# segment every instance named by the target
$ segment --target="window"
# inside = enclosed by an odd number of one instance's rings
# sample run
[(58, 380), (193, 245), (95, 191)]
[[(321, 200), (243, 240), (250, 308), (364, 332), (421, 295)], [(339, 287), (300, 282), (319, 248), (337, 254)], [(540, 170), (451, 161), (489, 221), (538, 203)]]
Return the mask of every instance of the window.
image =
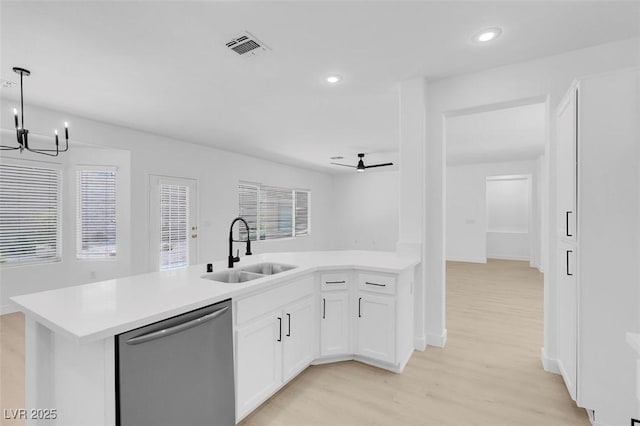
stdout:
[(161, 226), (160, 237), (160, 270), (166, 270), (185, 266), (189, 264), (189, 242), (188, 238), (189, 200), (189, 186), (169, 184), (160, 184), (160, 222)]
[(115, 169), (88, 169), (77, 171), (77, 195), (76, 250), (78, 259), (101, 259), (114, 258), (116, 254), (116, 173)]
[[(239, 197), (239, 215), (249, 223), (251, 240), (262, 240), (284, 238), (298, 236), (309, 235), (310, 231), (309, 221), (310, 211), (310, 191), (267, 186), (241, 182), (238, 187)], [(240, 226), (240, 239), (246, 239), (246, 232)]]
[(0, 263), (7, 264), (16, 264), (30, 262), (51, 262), (60, 260), (61, 174), (60, 170), (50, 168), (26, 166), (7, 164), (0, 164)]

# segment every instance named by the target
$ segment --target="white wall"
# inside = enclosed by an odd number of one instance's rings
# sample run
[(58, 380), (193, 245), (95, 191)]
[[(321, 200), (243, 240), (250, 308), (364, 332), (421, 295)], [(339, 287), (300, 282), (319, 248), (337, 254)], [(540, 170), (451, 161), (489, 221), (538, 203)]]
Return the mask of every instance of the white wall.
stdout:
[[(626, 67), (638, 66), (640, 62), (640, 39), (634, 38), (591, 47), (540, 59), (429, 82), (426, 89), (427, 95), (426, 143), (423, 167), (425, 171), (425, 221), (424, 238), (426, 250), (423, 259), (427, 306), (429, 327), (445, 331), (443, 294), (445, 285), (444, 252), (438, 251), (437, 247), (445, 247), (444, 234), (446, 227), (445, 217), (438, 214), (445, 202), (444, 196), (446, 183), (445, 167), (444, 124), (444, 114), (485, 105), (490, 105), (525, 99), (548, 97), (552, 109), (564, 94), (573, 80), (578, 77)], [(543, 167), (543, 178), (548, 185), (544, 190), (543, 198), (548, 201), (543, 214), (543, 255), (545, 259), (545, 333), (542, 357), (546, 368), (554, 369), (553, 361), (556, 356), (556, 342), (555, 265), (553, 258), (548, 254), (555, 252), (554, 238), (549, 238), (549, 230), (555, 230), (555, 219), (548, 213), (555, 210), (555, 178), (550, 172), (555, 170), (555, 158), (548, 158)], [(554, 134), (554, 117), (550, 110), (548, 135)]]
[[(534, 236), (530, 234), (531, 223), (534, 216), (534, 201), (532, 195), (532, 177), (518, 175), (488, 177), (486, 183), (487, 222), (487, 257), (492, 259), (531, 260), (531, 237), (539, 238), (539, 234)], [(537, 208), (539, 203), (536, 198), (535, 202)]]
[(397, 201), (399, 189), (399, 171), (378, 171), (376, 172), (355, 173), (335, 176), (333, 183), (334, 196), (333, 201), (334, 207), (332, 215), (334, 226), (333, 248), (338, 249), (351, 249), (395, 251), (398, 240), (399, 227), (398, 223), (399, 207)]
[[(51, 289), (119, 276), (146, 272), (149, 264), (148, 233), (148, 175), (153, 174), (192, 178), (198, 181), (199, 200), (198, 263), (221, 259), (226, 256), (228, 228), (231, 221), (238, 213), (237, 182), (243, 180), (287, 187), (293, 186), (312, 190), (311, 236), (288, 239), (258, 242), (252, 245), (253, 252), (330, 249), (331, 245), (332, 201), (332, 179), (329, 175), (184, 142), (27, 105), (29, 128), (34, 129), (53, 129), (63, 120), (69, 121), (72, 139), (100, 148), (110, 148), (126, 152), (130, 162), (130, 205), (126, 208), (129, 230), (117, 237), (130, 241), (128, 260), (115, 268), (104, 267), (90, 270), (96, 272), (96, 279), (91, 279), (89, 270), (72, 261), (74, 238), (65, 232), (63, 263), (0, 268), (0, 308), (3, 313), (9, 312), (9, 297), (20, 294)], [(0, 110), (9, 111), (12, 104), (3, 99)], [(72, 145), (69, 153), (61, 155), (60, 160), (74, 151), (78, 145)], [(11, 132), (3, 133), (2, 139), (15, 137)], [(65, 224), (71, 210), (65, 208)]]
[[(504, 243), (501, 235), (487, 235), (488, 228), (486, 186), (487, 177), (506, 175), (532, 175), (532, 187), (536, 189), (539, 178), (537, 167), (538, 160), (454, 165), (447, 166), (447, 196), (446, 233), (447, 260), (451, 260), (481, 263), (486, 263), (487, 256), (488, 238), (492, 238), (493, 246), (499, 246)], [(540, 230), (541, 215), (539, 196), (538, 191), (533, 191), (531, 207), (531, 225), (530, 235), (526, 239), (527, 250), (532, 266), (537, 267), (540, 259), (540, 244), (530, 244), (530, 241), (541, 240)]]

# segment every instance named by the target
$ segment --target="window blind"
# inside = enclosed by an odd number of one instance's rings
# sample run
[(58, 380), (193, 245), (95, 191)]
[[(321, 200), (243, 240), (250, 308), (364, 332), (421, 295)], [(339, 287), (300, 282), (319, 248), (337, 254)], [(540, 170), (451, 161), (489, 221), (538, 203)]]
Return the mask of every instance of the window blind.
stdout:
[(309, 233), (309, 193), (308, 191), (304, 191), (296, 190), (294, 195), (295, 197), (295, 236), (308, 235)]
[(160, 252), (160, 270), (166, 270), (185, 266), (189, 263), (188, 255), (189, 233), (188, 226), (189, 210), (188, 212), (189, 196), (189, 187), (181, 185), (160, 184), (160, 213), (161, 217), (160, 221), (161, 225)]
[(99, 259), (112, 258), (116, 256), (116, 170), (78, 170), (77, 175), (77, 195), (76, 250), (78, 259)]
[[(259, 186), (245, 183), (240, 183), (238, 187), (239, 197), (239, 216), (246, 220), (250, 229), (250, 239), (254, 241), (257, 239), (258, 221), (258, 200)], [(246, 240), (246, 231), (242, 225), (238, 225), (240, 240)]]
[(61, 171), (56, 169), (6, 164), (0, 164), (0, 263), (41, 262), (51, 262), (60, 260)]
[[(309, 235), (309, 204), (310, 192), (306, 191), (241, 182), (238, 186), (239, 200), (239, 216), (245, 219), (251, 229), (251, 240), (258, 240), (274, 239), (305, 235)], [(246, 238), (244, 227), (238, 226), (240, 240)]]
[(259, 198), (260, 228), (261, 239), (273, 239), (289, 237), (293, 236), (293, 191), (290, 189), (275, 187), (261, 186)]

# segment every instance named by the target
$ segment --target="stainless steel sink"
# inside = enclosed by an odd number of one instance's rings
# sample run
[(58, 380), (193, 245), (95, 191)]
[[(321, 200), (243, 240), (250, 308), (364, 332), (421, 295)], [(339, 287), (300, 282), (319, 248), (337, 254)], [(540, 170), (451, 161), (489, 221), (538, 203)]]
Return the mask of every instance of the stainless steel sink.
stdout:
[(229, 269), (202, 275), (201, 278), (226, 283), (240, 283), (249, 281), (267, 276), (276, 274), (296, 268), (296, 266), (291, 265), (267, 262), (264, 262), (238, 269)]
[(284, 264), (274, 263), (268, 262), (264, 262), (242, 268), (242, 270), (254, 273), (265, 275), (272, 275), (287, 271), (296, 268), (296, 266)]
[(202, 278), (214, 281), (229, 283), (240, 283), (264, 277), (266, 275), (246, 271), (242, 270), (223, 270), (225, 271), (220, 271), (206, 274), (201, 276)]

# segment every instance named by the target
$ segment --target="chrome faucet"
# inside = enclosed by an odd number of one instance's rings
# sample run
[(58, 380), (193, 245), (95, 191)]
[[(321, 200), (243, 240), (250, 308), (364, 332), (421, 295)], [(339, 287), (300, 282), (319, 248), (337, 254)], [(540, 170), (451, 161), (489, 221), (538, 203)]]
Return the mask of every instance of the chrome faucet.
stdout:
[[(228, 268), (233, 268), (234, 263), (240, 261), (239, 254), (239, 250), (237, 251), (237, 255), (233, 257), (233, 242), (246, 242), (246, 255), (252, 255), (251, 251), (250, 238), (250, 229), (246, 221), (241, 217), (236, 217), (232, 222), (230, 227), (229, 238), (229, 249), (228, 264)], [(245, 226), (247, 234), (247, 237), (246, 241), (238, 240), (233, 240), (233, 236), (232, 233), (234, 224), (238, 221), (241, 221)]]

